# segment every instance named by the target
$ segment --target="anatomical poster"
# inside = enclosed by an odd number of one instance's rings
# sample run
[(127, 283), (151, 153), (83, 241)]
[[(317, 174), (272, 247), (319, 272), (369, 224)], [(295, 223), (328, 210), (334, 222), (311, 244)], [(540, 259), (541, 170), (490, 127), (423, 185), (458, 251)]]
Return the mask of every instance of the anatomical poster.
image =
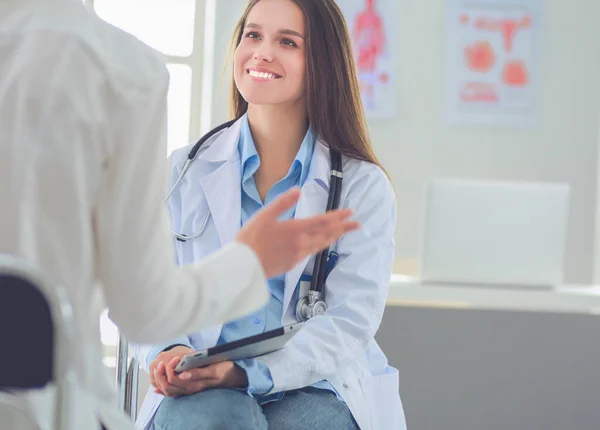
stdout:
[(367, 118), (394, 118), (396, 114), (396, 107), (397, 93), (394, 73), (395, 67), (395, 50), (398, 46), (394, 26), (398, 20), (397, 4), (400, 0), (338, 0), (337, 2), (344, 15), (351, 35), (355, 61), (363, 104)]
[(536, 123), (539, 112), (539, 57), (540, 53), (539, 32), (541, 25), (541, 0), (447, 0), (445, 39), (445, 111), (448, 122), (452, 124), (472, 124), (528, 126)]

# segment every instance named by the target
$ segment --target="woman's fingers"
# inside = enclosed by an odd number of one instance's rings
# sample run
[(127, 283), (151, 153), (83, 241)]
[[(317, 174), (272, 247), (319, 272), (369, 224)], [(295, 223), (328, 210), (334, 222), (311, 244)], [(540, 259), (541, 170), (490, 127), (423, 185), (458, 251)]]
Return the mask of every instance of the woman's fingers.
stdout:
[(153, 375), (154, 382), (155, 387), (158, 389), (165, 395), (165, 390), (168, 384), (167, 380), (166, 379), (166, 375), (162, 372), (164, 372), (164, 363), (160, 362), (156, 367), (154, 370), (154, 377)]
[(299, 219), (288, 221), (293, 227), (302, 230), (309, 231), (307, 232), (319, 231), (330, 228), (337, 225), (352, 216), (352, 209), (339, 209), (341, 210), (332, 211), (304, 219)]
[(176, 385), (179, 380), (178, 376), (175, 372), (175, 368), (179, 362), (180, 361), (180, 357), (174, 357), (166, 366), (166, 374), (168, 383), (172, 385)]
[(160, 362), (156, 368), (154, 378), (156, 382), (158, 391), (156, 389), (155, 391), (166, 396), (173, 397), (177, 397), (185, 394), (185, 390), (169, 382), (170, 372), (169, 366), (164, 364), (164, 362)]

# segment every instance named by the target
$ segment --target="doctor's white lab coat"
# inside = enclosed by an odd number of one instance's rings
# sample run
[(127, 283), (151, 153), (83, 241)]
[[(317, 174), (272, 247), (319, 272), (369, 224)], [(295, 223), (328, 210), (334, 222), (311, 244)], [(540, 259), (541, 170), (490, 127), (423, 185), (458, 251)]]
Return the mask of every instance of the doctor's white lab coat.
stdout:
[[(260, 358), (268, 367), (274, 382), (272, 393), (302, 388), (324, 379), (328, 380), (343, 398), (362, 430), (404, 430), (406, 426), (399, 391), (399, 372), (388, 365), (386, 358), (374, 339), (382, 318), (388, 292), (394, 253), (394, 235), (396, 216), (394, 192), (388, 179), (380, 168), (370, 163), (343, 157), (343, 182), (339, 206), (352, 208), (361, 228), (344, 236), (335, 247), (341, 257), (327, 279), (325, 292), (328, 309), (325, 314), (310, 319), (284, 349)], [(237, 147), (242, 119), (205, 142), (196, 159), (173, 194), (170, 204), (173, 225), (177, 231), (190, 235), (199, 232), (208, 212), (210, 216), (204, 234), (198, 239), (177, 243), (177, 257), (181, 264), (192, 263), (231, 241), (239, 228), (241, 216), (241, 172), (239, 155)], [(323, 142), (317, 141), (308, 174), (296, 212), (297, 219), (324, 213), (327, 203), (331, 170), (329, 150)], [(302, 273), (312, 274), (314, 257), (306, 259), (285, 275), (282, 325), (296, 323), (294, 293)], [(138, 422), (140, 428), (151, 429), (153, 417), (163, 397), (151, 387), (139, 413)], [(220, 336), (222, 326), (190, 334), (189, 339), (195, 350), (215, 346)], [(177, 179), (191, 146), (174, 152), (171, 158), (171, 182)], [(146, 370), (149, 345), (133, 345), (134, 354)]]
[[(176, 268), (167, 209), (163, 201), (167, 184), (166, 137), (166, 99), (169, 76), (161, 57), (138, 41), (98, 19), (77, 0), (0, 0), (0, 203), (0, 252), (24, 257), (41, 267), (50, 277), (66, 286), (75, 313), (77, 389), (73, 430), (97, 430), (99, 418), (110, 429), (134, 429), (133, 424), (118, 412), (114, 380), (103, 365), (98, 320), (106, 304), (113, 320), (128, 338), (145, 342), (157, 342), (240, 316), (264, 305), (268, 297), (266, 279), (256, 256), (248, 247), (234, 243), (204, 264), (183, 269)], [(52, 387), (28, 395), (45, 430), (51, 419)], [(2, 351), (2, 354), (23, 354), (31, 351)], [(31, 338), (33, 351), (37, 341)]]

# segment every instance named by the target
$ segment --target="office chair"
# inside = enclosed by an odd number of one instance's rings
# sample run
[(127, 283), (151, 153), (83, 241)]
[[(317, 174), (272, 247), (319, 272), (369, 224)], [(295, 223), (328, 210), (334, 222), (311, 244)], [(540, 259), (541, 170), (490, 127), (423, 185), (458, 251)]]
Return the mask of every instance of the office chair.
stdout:
[(73, 311), (64, 287), (51, 282), (43, 273), (28, 262), (5, 254), (0, 254), (0, 343), (3, 352), (0, 356), (0, 409), (4, 415), (7, 409), (11, 411), (11, 416), (18, 417), (20, 423), (27, 422), (37, 428), (35, 416), (24, 400), (14, 394), (22, 391), (42, 388), (50, 383), (54, 383), (56, 387), (53, 430), (72, 430), (70, 407), (75, 380), (74, 349), (74, 328)]
[(137, 404), (139, 380), (139, 366), (137, 361), (134, 357), (129, 358), (129, 349), (127, 340), (121, 333), (117, 347), (117, 358), (116, 371), (117, 385), (119, 389), (119, 408), (125, 413), (134, 421), (137, 419)]

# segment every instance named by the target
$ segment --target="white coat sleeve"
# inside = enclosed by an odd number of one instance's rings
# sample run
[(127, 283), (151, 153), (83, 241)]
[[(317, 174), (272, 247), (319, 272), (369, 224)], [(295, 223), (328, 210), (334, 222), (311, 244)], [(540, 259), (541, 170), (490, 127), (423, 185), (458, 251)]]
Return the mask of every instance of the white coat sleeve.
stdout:
[(102, 284), (111, 318), (127, 338), (140, 342), (159, 342), (242, 316), (264, 305), (268, 298), (266, 278), (257, 257), (249, 247), (235, 242), (197, 264), (179, 268), (175, 265), (168, 213), (164, 198), (167, 181), (166, 113), (167, 105), (168, 74), (165, 67), (161, 78), (150, 86), (131, 84), (116, 88), (108, 96), (111, 132), (107, 136), (107, 158), (104, 175), (105, 181), (99, 193), (94, 210), (94, 218), (98, 277)]
[(388, 293), (394, 254), (394, 235), (396, 219), (395, 198), (391, 185), (381, 170), (377, 169), (364, 180), (356, 181), (342, 206), (354, 209), (354, 218), (361, 223), (360, 229), (345, 235), (338, 244), (339, 261), (327, 279), (325, 292), (328, 308), (325, 314), (311, 318), (292, 339), (284, 349), (257, 359), (269, 367), (274, 386), (270, 393), (299, 389), (335, 375), (343, 367), (356, 360), (373, 338), (381, 322)]

